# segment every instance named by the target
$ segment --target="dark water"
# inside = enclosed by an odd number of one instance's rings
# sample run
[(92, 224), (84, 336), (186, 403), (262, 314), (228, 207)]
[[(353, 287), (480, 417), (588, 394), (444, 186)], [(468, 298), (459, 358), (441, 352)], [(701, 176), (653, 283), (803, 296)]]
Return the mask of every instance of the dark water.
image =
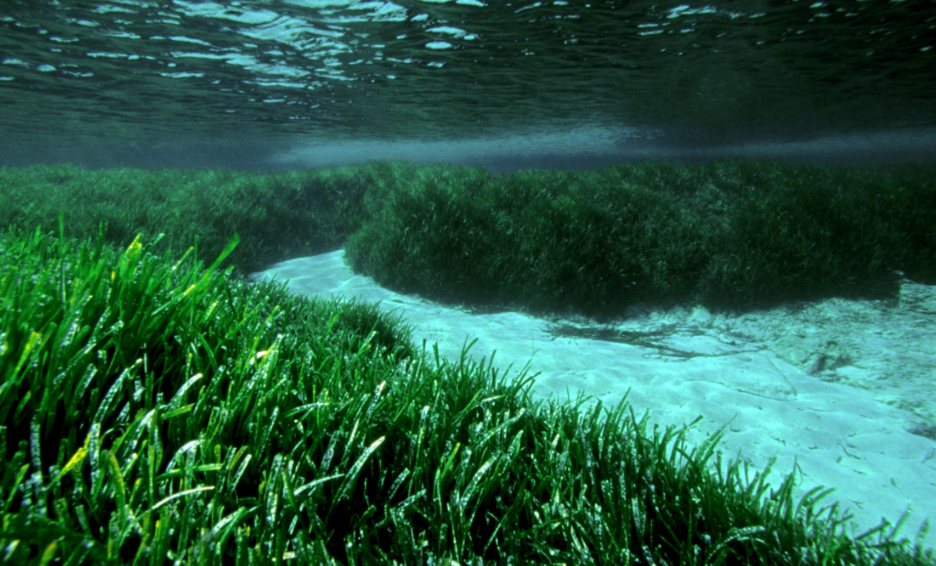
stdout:
[(761, 152), (798, 155), (828, 152), (881, 159), (930, 159), (936, 149), (936, 1), (720, 1), (691, 3), (638, 1), (444, 2), (360, 2), (293, 0), (223, 2), (128, 0), (99, 1), (1, 0), (0, 9), (0, 164), (67, 159), (95, 164), (210, 165), (314, 164), (378, 157), (480, 161), (524, 155), (530, 163), (554, 166), (584, 158), (609, 159), (759, 148)]

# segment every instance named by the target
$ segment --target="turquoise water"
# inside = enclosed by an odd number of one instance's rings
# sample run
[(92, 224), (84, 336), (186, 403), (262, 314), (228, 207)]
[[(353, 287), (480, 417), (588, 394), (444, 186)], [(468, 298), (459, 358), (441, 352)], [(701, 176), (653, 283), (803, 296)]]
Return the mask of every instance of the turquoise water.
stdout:
[(0, 165), (69, 160), (95, 165), (286, 167), (388, 158), (478, 163), (503, 168), (519, 165), (562, 167), (649, 157), (706, 157), (712, 152), (864, 160), (931, 159), (936, 119), (936, 37), (936, 4), (926, 1), (649, 2), (645, 1), (437, 2), (256, 1), (228, 2), (121, 0), (90, 2), (34, 0), (0, 4)]
[[(286, 169), (392, 159), (484, 165), (492, 169), (591, 167), (622, 161), (655, 158), (693, 160), (729, 155), (871, 163), (906, 161), (936, 163), (936, 3), (926, 0), (696, 2), (606, 1), (420, 1), (260, 0), (233, 2), (140, 0), (130, 1), (9, 0), (0, 3), (0, 166), (68, 162), (91, 167)], [(820, 369), (816, 378), (872, 391), (877, 400), (907, 413), (901, 433), (932, 440), (932, 355), (906, 338), (931, 330), (932, 313), (927, 306), (898, 336), (892, 319), (874, 318), (882, 338), (859, 326), (853, 345), (837, 332), (848, 320), (837, 311), (814, 333), (796, 333), (786, 318), (775, 325), (790, 358), (815, 342), (805, 361), (841, 352), (862, 362)], [(902, 469), (905, 478), (932, 477), (931, 454)], [(912, 537), (933, 500), (919, 495), (913, 521), (903, 534)], [(893, 454), (909, 453), (895, 436), (885, 440)]]

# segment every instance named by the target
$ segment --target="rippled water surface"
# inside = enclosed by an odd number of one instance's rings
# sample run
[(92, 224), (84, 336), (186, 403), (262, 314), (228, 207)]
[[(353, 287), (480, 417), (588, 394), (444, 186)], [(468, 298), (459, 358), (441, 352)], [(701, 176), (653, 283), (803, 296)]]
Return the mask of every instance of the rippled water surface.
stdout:
[(560, 154), (564, 146), (580, 143), (607, 150), (636, 142), (693, 148), (925, 129), (936, 126), (936, 3), (929, 1), (719, 1), (694, 3), (635, 1), (458, 1), (354, 2), (334, 0), (259, 0), (242, 2), (9, 0), (0, 3), (0, 149), (19, 154), (28, 143), (96, 139), (118, 146), (157, 147), (199, 140), (204, 146), (259, 147), (281, 151), (307, 139), (380, 143), (402, 139), (426, 143), (526, 136)]

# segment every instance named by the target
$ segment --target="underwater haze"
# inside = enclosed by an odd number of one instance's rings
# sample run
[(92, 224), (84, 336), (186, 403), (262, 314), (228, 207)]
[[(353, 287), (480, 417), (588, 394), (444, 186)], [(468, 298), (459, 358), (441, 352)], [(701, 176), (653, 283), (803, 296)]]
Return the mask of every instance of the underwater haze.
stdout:
[(627, 160), (658, 158), (700, 159), (728, 155), (848, 162), (932, 161), (936, 150), (936, 3), (927, 0), (707, 1), (407, 1), (275, 0), (230, 2), (141, 0), (133, 1), (4, 0), (0, 10), (0, 165), (66, 162), (95, 167), (222, 167), (263, 170), (338, 165), (383, 159), (472, 164), (503, 171), (521, 167), (586, 168)]

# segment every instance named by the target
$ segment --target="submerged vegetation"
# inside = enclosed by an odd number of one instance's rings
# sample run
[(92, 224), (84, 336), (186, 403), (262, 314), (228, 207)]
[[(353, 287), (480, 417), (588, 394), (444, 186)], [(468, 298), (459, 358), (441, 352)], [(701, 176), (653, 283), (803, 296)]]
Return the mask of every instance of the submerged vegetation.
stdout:
[(527, 309), (537, 313), (576, 312), (592, 316), (616, 316), (635, 303), (693, 303), (716, 309), (746, 309), (833, 296), (875, 298), (897, 295), (898, 269), (915, 281), (936, 282), (936, 177), (817, 166), (794, 166), (777, 163), (719, 160), (695, 167), (666, 163), (620, 166), (593, 172), (524, 171), (502, 177), (459, 168), (412, 174), (392, 193), (371, 195), (366, 224), (351, 236), (345, 248), (349, 264), (388, 287), (460, 304)]
[(283, 259), (336, 250), (363, 221), (363, 199), (366, 188), (373, 185), (372, 173), (366, 169), (341, 169), (261, 175), (221, 171), (111, 169), (94, 171), (72, 166), (38, 166), (25, 168), (0, 168), (0, 194), (5, 205), (0, 211), (0, 226), (11, 226), (30, 231), (37, 227), (50, 231), (56, 231), (56, 213), (62, 210), (71, 235), (83, 238), (95, 238), (101, 221), (106, 221), (106, 239), (126, 246), (139, 233), (152, 240), (163, 234), (154, 251), (184, 250), (197, 238), (201, 250), (210, 258), (219, 255), (234, 232), (241, 234), (242, 239), (232, 263), (241, 273), (251, 273)]
[(389, 288), (477, 309), (524, 309), (538, 314), (562, 312), (613, 318), (635, 303), (693, 303), (713, 309), (746, 309), (772, 306), (787, 301), (837, 297), (870, 298), (895, 297), (901, 273), (919, 283), (936, 283), (936, 174), (908, 169), (870, 169), (722, 159), (695, 166), (670, 163), (623, 165), (596, 171), (527, 171), (498, 175), (474, 168), (382, 163), (336, 169), (261, 175), (216, 171), (88, 171), (71, 166), (0, 169), (1, 226), (55, 230), (55, 211), (64, 211), (71, 234), (93, 239), (100, 220), (107, 220), (107, 239), (125, 245), (139, 232), (150, 238), (165, 234), (155, 251), (183, 250), (196, 238), (207, 256), (220, 254), (232, 233), (240, 233), (243, 241), (231, 263), (241, 274), (256, 271), (278, 261), (344, 248), (351, 267)]
[[(10, 204), (0, 212), (8, 228), (0, 240), (0, 458), (0, 555), (10, 564), (270, 564), (285, 561), (321, 564), (873, 564), (935, 564), (934, 554), (897, 537), (900, 521), (851, 537), (838, 507), (825, 505), (830, 491), (816, 488), (799, 501), (792, 499), (793, 477), (772, 488), (739, 461), (723, 462), (714, 436), (700, 446), (688, 446), (682, 429), (659, 429), (623, 402), (615, 407), (587, 406), (584, 399), (532, 402), (528, 389), (535, 375), (471, 361), (466, 348), (459, 359), (445, 360), (432, 347), (413, 345), (411, 328), (371, 304), (292, 296), (278, 283), (247, 284), (241, 275), (269, 260), (312, 253), (346, 241), (361, 267), (390, 282), (411, 272), (424, 278), (422, 292), (439, 294), (448, 282), (465, 294), (441, 298), (473, 302), (484, 289), (508, 288), (495, 299), (534, 307), (573, 298), (592, 281), (606, 294), (617, 288), (599, 275), (615, 275), (598, 249), (601, 234), (655, 265), (641, 275), (651, 290), (633, 290), (641, 300), (708, 296), (692, 280), (714, 260), (708, 254), (733, 243), (762, 258), (738, 302), (765, 288), (760, 268), (794, 285), (795, 266), (821, 273), (795, 289), (828, 292), (888, 292), (887, 270), (901, 268), (909, 277), (932, 278), (934, 199), (913, 203), (935, 189), (923, 177), (882, 175), (879, 199), (870, 202), (870, 173), (854, 176), (854, 193), (830, 188), (846, 171), (825, 172), (814, 183), (777, 181), (777, 194), (751, 196), (756, 170), (769, 180), (787, 167), (717, 161), (699, 169), (649, 165), (585, 174), (524, 172), (501, 178), (476, 170), (379, 164), (353, 169), (265, 177), (218, 173), (89, 172), (69, 167), (0, 171), (0, 191)], [(724, 166), (738, 187), (692, 184)], [(452, 267), (454, 257), (478, 278), (476, 289)], [(603, 300), (587, 294), (575, 308), (598, 308)], [(497, 200), (496, 181), (519, 196)], [(531, 258), (514, 270), (515, 245)], [(797, 225), (821, 213), (824, 228)], [(651, 190), (662, 183), (671, 187), (672, 195)], [(538, 182), (546, 193), (523, 193)], [(784, 248), (782, 234), (796, 243)]]
[(798, 503), (791, 497), (792, 476), (774, 490), (736, 461), (724, 465), (715, 451), (718, 435), (692, 450), (684, 443), (684, 430), (652, 428), (622, 404), (609, 411), (575, 402), (532, 402), (527, 391), (533, 376), (500, 372), (489, 361), (447, 360), (410, 344), (409, 328), (370, 305), (292, 297), (276, 282), (247, 287), (215, 264), (204, 270), (191, 250), (180, 260), (162, 259), (136, 239), (122, 253), (103, 243), (103, 234), (93, 243), (43, 235), (7, 235), (2, 242), (2, 387), (0, 391), (0, 450), (6, 462), (0, 483), (0, 540), (7, 563), (198, 564), (271, 564), (287, 558), (310, 564), (434, 563), (701, 564), (869, 564), (882, 557), (891, 564), (926, 564), (933, 557), (895, 540), (896, 530), (884, 525), (855, 539), (849, 538), (837, 508), (816, 508), (827, 492), (816, 488)]

